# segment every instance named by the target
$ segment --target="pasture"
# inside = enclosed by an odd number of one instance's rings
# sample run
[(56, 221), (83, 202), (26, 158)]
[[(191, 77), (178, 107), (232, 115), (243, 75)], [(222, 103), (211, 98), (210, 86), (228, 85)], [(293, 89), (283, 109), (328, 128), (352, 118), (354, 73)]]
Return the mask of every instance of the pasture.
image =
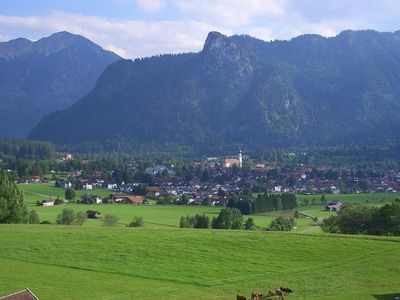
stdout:
[[(108, 213), (118, 216), (120, 226), (125, 226), (131, 222), (134, 216), (142, 216), (145, 222), (145, 227), (154, 228), (178, 228), (181, 216), (200, 214), (206, 214), (211, 219), (217, 216), (222, 207), (200, 206), (157, 205), (140, 205), (118, 204), (85, 205), (83, 204), (70, 204), (48, 207), (37, 206), (35, 201), (46, 199), (46, 196), (54, 198), (58, 197), (63, 198), (64, 189), (55, 187), (47, 184), (19, 184), (18, 186), (23, 192), (26, 200), (28, 204), (29, 210), (36, 210), (39, 215), (40, 221), (47, 220), (54, 223), (59, 213), (66, 207), (74, 209), (77, 212), (91, 210), (98, 210), (103, 216)], [(251, 216), (254, 220), (256, 225), (262, 228), (266, 228), (276, 216), (268, 215)], [(77, 195), (88, 193), (96, 194), (100, 196), (107, 196), (112, 192), (104, 189), (96, 189), (92, 191), (77, 191)], [(102, 221), (98, 220), (88, 219), (83, 226), (98, 227), (102, 227)], [(248, 217), (244, 215), (244, 220)]]
[(235, 299), (237, 293), (249, 296), (252, 291), (264, 292), (271, 288), (287, 286), (296, 291), (286, 299), (393, 299), (388, 296), (400, 293), (400, 239), (326, 235), (303, 235), (288, 233), (281, 233), (237, 231), (154, 228), (111, 228), (44, 225), (0, 225), (0, 296), (29, 286), (42, 299), (217, 299)]
[[(377, 193), (371, 193), (349, 194), (339, 194), (335, 195), (333, 194), (326, 194), (325, 196), (327, 201), (338, 200), (345, 202), (352, 203), (361, 203), (382, 204), (386, 202), (390, 202), (392, 200), (400, 197), (400, 192), (393, 193), (389, 193), (379, 192)], [(307, 199), (309, 202), (314, 201), (319, 204), (322, 194), (311, 195), (307, 195), (297, 194), (296, 196), (299, 204), (303, 203), (303, 199)]]

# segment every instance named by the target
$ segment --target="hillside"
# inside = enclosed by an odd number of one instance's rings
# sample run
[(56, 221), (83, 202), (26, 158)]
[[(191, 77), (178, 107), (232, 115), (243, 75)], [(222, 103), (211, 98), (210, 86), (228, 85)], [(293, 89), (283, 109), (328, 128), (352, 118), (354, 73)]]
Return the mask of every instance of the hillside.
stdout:
[(123, 60), (108, 67), (90, 93), (72, 106), (62, 111), (46, 116), (30, 134), (30, 138), (48, 140), (59, 144), (80, 143), (85, 141), (102, 142), (116, 138), (140, 145), (148, 143), (162, 144), (175, 143), (201, 149), (220, 149), (228, 145), (243, 144), (250, 147), (271, 146), (337, 145), (347, 143), (379, 143), (399, 137), (398, 125), (400, 117), (400, 32), (384, 33), (368, 30), (364, 31), (344, 31), (335, 37), (327, 38), (316, 35), (303, 35), (288, 41), (265, 42), (248, 36), (234, 36), (228, 37), (216, 32), (210, 32), (201, 52), (192, 54), (166, 55), (133, 61)]
[(292, 288), (295, 292), (286, 299), (392, 299), (399, 291), (399, 272), (397, 267), (400, 263), (399, 252), (399, 239), (328, 236), (313, 236), (262, 232), (164, 229), (100, 228), (87, 228), (72, 226), (38, 225), (0, 225), (0, 262), (4, 272), (0, 272), (0, 296), (28, 287), (41, 299), (234, 299), (238, 293), (249, 297), (252, 290), (264, 292), (282, 285)]
[(86, 94), (93, 88), (98, 77), (104, 70), (106, 66), (120, 58), (115, 54), (105, 50), (84, 37), (66, 32), (60, 32), (34, 42), (22, 38), (0, 43), (0, 138), (6, 138), (25, 137), (42, 117), (46, 114), (68, 107)]

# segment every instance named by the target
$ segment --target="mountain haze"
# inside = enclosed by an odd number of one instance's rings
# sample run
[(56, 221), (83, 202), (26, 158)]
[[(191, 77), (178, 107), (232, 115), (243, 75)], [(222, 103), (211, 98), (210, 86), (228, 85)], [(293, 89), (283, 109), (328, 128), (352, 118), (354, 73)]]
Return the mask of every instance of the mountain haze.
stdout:
[(0, 43), (0, 138), (9, 137), (25, 137), (45, 114), (66, 108), (81, 98), (93, 88), (97, 79), (104, 70), (107, 65), (121, 58), (113, 53), (105, 50), (84, 37), (66, 32), (59, 32), (35, 42), (22, 38)]
[(229, 144), (245, 144), (249, 146), (267, 146), (334, 145), (344, 143), (375, 143), (400, 137), (400, 32), (384, 33), (367, 30), (363, 31), (344, 31), (335, 37), (327, 38), (317, 35), (305, 35), (286, 41), (267, 42), (247, 36), (226, 36), (216, 32), (209, 33), (201, 52), (192, 54), (166, 55), (135, 60), (122, 60), (109, 66), (101, 76), (95, 87), (89, 94), (67, 109), (46, 116), (30, 134), (30, 138), (49, 140), (58, 144), (92, 141), (100, 142), (118, 137), (137, 143), (176, 143), (202, 148), (210, 146)]

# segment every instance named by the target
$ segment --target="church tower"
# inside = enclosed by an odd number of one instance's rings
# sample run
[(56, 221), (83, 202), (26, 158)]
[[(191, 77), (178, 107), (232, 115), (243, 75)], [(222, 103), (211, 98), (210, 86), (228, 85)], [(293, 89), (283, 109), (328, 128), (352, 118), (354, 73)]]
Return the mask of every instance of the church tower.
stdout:
[(242, 168), (243, 162), (242, 156), (242, 152), (240, 149), (238, 157), (239, 163), (239, 168)]

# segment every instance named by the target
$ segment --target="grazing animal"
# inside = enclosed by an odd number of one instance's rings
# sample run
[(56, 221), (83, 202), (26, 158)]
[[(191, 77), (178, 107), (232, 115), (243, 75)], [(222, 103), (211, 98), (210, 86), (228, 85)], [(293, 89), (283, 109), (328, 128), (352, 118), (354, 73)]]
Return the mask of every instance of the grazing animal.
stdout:
[(288, 288), (280, 287), (280, 290), (286, 294), (292, 293), (294, 291), (292, 289)]
[(271, 290), (271, 288), (268, 292), (268, 294), (270, 297), (275, 296), (279, 296), (279, 299), (283, 300), (285, 299), (284, 294), (285, 296), (285, 291), (284, 293), (281, 289)]
[(242, 295), (237, 294), (237, 298), (235, 299), (240, 300), (246, 300), (246, 297), (244, 296), (240, 296)]
[(251, 296), (251, 300), (261, 300), (263, 295), (261, 293), (257, 292), (253, 292)]

